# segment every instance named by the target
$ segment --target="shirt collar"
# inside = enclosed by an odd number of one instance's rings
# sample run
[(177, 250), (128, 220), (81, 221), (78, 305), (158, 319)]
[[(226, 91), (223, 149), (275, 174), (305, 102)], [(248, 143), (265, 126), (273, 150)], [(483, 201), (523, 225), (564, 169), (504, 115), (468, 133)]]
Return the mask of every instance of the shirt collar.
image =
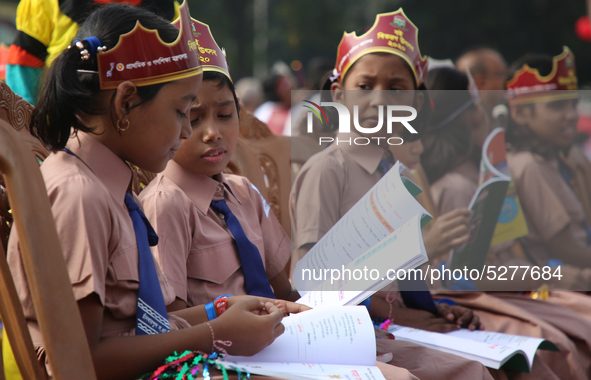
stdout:
[[(338, 133), (333, 144), (336, 144), (338, 138), (340, 141), (351, 139), (351, 144), (346, 143), (337, 145), (337, 147), (347, 154), (354, 161), (370, 174), (374, 174), (378, 167), (380, 162), (384, 156), (385, 151), (382, 147), (372, 143), (365, 145), (357, 145), (353, 143), (356, 137), (363, 137), (354, 132), (349, 133)], [(381, 141), (385, 144), (387, 143)]]
[(206, 215), (212, 201), (216, 195), (216, 192), (220, 193), (223, 188), (224, 190), (223, 198), (231, 198), (241, 204), (241, 202), (233, 193), (224, 173), (220, 173), (213, 178), (205, 175), (192, 172), (184, 168), (173, 160), (170, 160), (166, 168), (161, 174), (172, 181), (183, 190), (183, 191), (202, 213)]
[(115, 198), (123, 202), (125, 198), (125, 194), (129, 188), (133, 174), (131, 169), (128, 164), (108, 148), (96, 139), (84, 132), (79, 132), (70, 138), (66, 146), (73, 153), (84, 163), (88, 166), (91, 171), (104, 183), (107, 188)]

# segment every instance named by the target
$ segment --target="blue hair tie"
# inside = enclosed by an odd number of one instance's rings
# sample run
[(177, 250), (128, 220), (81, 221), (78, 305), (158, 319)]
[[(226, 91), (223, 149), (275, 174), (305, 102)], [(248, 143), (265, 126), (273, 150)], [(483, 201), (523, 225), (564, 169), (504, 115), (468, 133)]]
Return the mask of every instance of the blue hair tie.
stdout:
[(81, 55), (83, 60), (87, 60), (92, 57), (96, 56), (98, 52), (102, 52), (106, 50), (106, 46), (101, 46), (102, 44), (98, 38), (94, 36), (89, 36), (91, 37), (84, 38), (83, 41), (87, 41), (90, 47), (87, 51), (83, 43), (78, 40), (75, 40), (74, 43), (80, 50)]

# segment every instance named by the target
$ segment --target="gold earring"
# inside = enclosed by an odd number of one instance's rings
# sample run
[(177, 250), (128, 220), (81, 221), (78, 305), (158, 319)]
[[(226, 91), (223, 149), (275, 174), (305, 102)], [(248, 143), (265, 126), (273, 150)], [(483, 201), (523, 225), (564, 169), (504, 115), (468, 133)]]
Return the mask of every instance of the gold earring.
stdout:
[(123, 122), (127, 124), (123, 127), (121, 125), (121, 120), (120, 118), (117, 122), (117, 129), (119, 133), (120, 133), (126, 130), (130, 127), (130, 121), (127, 119), (123, 119), (125, 121)]

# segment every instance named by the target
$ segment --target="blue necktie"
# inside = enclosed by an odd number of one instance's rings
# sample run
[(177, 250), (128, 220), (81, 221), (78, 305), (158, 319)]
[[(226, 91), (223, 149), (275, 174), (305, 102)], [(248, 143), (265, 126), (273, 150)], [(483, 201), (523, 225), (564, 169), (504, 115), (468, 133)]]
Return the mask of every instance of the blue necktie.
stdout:
[(213, 210), (223, 215), (227, 226), (235, 239), (243, 271), (245, 286), (247, 294), (255, 296), (260, 296), (270, 298), (276, 298), (268, 280), (258, 248), (247, 238), (239, 221), (226, 204), (224, 199), (217, 201), (212, 201), (211, 206)]
[(150, 246), (155, 246), (158, 242), (158, 237), (147, 219), (129, 192), (125, 194), (125, 202), (132, 220), (137, 242), (139, 255), (139, 281), (138, 301), (136, 317), (136, 335), (146, 335), (162, 333), (170, 331), (170, 326), (167, 315), (166, 308), (154, 262)]
[[(435, 304), (427, 285), (423, 279), (406, 279), (404, 280), (398, 280), (399, 289), (401, 297), (405, 305), (410, 308), (428, 311), (436, 315), (438, 314)], [(394, 158), (390, 150), (386, 150), (384, 156), (379, 163), (378, 168), (381, 172), (383, 177), (394, 164)]]

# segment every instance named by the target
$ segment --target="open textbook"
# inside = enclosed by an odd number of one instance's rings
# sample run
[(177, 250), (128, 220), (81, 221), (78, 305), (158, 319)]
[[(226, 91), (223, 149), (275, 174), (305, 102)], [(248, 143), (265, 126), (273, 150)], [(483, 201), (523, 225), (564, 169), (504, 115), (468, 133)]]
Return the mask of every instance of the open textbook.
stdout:
[(488, 331), (471, 331), (467, 329), (462, 329), (447, 333), (438, 333), (396, 325), (390, 325), (388, 331), (394, 335), (396, 339), (405, 340), (420, 344), (441, 351), (454, 354), (468, 359), (477, 361), (490, 368), (498, 369), (500, 368), (525, 372), (530, 372), (532, 367), (536, 351), (540, 349), (558, 351), (557, 347), (552, 342), (539, 338), (535, 338)]
[(496, 128), (487, 136), (482, 149), (482, 157), (480, 166), (479, 185), (469, 205), (469, 209), (473, 211), (469, 227), (471, 231), (469, 240), (466, 244), (455, 249), (452, 253), (450, 261), (452, 268), (462, 269), (466, 267), (470, 269), (479, 269), (483, 267), (490, 246), (523, 236), (528, 233), (526, 222), (513, 185), (507, 163), (505, 144), (505, 136), (503, 128)]
[(229, 369), (237, 368), (256, 374), (292, 379), (318, 379), (383, 380), (383, 375), (376, 366), (376, 341), (372, 322), (365, 307), (345, 307), (323, 308), (290, 315), (282, 320), (286, 331), (270, 345), (254, 356), (244, 357), (227, 355), (220, 364)]
[[(305, 294), (301, 302), (312, 307), (322, 304), (341, 305), (355, 305), (396, 279), (396, 274), (398, 270), (415, 268), (428, 260), (423, 243), (421, 228), (432, 218), (415, 198), (422, 190), (411, 181), (400, 175), (405, 167), (398, 161), (311, 249), (296, 265), (291, 278), (300, 293), (315, 291)], [(325, 296), (339, 302), (320, 302)]]

